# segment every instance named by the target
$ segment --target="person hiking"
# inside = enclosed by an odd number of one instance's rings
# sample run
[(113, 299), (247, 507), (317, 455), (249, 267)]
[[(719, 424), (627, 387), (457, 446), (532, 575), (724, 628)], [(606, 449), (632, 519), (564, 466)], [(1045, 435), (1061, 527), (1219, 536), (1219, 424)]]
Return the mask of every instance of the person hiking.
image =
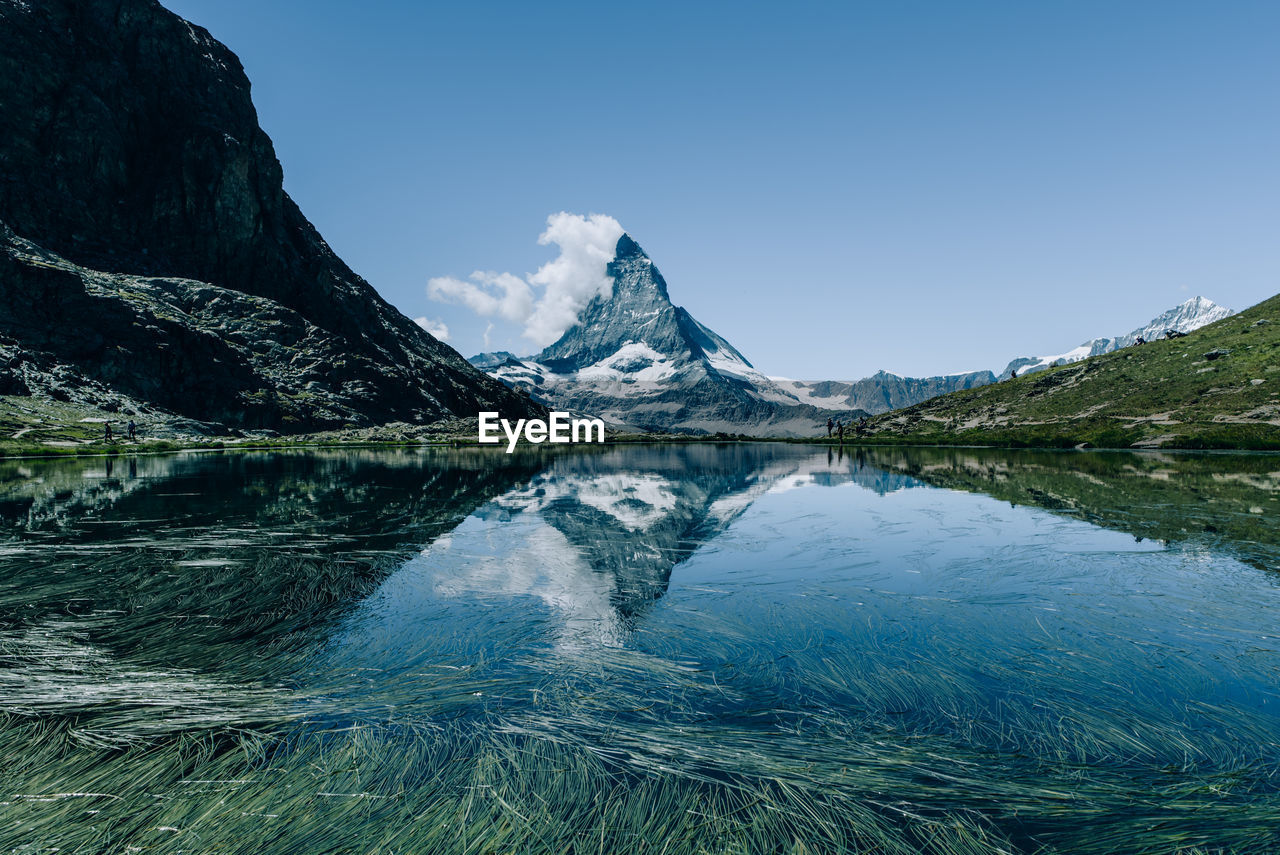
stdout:
[(113, 434), (111, 425), (112, 424), (108, 421), (104, 423), (104, 441), (109, 442), (113, 442)]
[(131, 419), (128, 424), (127, 428), (128, 434), (128, 438), (132, 441), (136, 441), (137, 435), (137, 424)]
[(827, 433), (827, 437), (831, 439), (834, 423), (831, 417), (829, 417), (826, 424)]
[(844, 443), (843, 442), (844, 434), (844, 426), (841, 421), (837, 420), (836, 425), (838, 437), (840, 444)]

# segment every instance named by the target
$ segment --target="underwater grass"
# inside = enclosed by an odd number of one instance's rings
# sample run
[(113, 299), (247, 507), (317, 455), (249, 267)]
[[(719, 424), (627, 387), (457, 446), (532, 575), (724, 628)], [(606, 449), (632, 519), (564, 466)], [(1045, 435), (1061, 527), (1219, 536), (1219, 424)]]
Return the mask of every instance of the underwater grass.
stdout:
[(9, 719), (0, 728), (0, 750), (12, 759), (0, 773), (0, 845), (8, 851), (39, 851), (272, 852), (831, 852), (946, 853), (1123, 851), (1127, 852), (1270, 851), (1277, 845), (1280, 803), (1274, 791), (1233, 794), (1229, 777), (1192, 783), (1168, 770), (1163, 788), (1122, 774), (1073, 766), (1017, 773), (1017, 763), (936, 738), (851, 732), (814, 757), (814, 742), (707, 727), (672, 739), (671, 728), (612, 728), (608, 743), (575, 729), (573, 740), (529, 733), (526, 728), (495, 721), (429, 725), (353, 724), (327, 731), (302, 728), (286, 735), (236, 730), (183, 732), (171, 738), (119, 746), (85, 745), (67, 723)]
[[(314, 512), (318, 480), (295, 491), (309, 497), (256, 527), (172, 523), (164, 535), (96, 525), (91, 514), (51, 533), (44, 522), (0, 556), (0, 852), (121, 852), (792, 853), (1248, 853), (1280, 850), (1280, 727), (1263, 706), (1224, 695), (1223, 687), (1275, 696), (1276, 645), (1258, 633), (1267, 611), (1240, 613), (1241, 595), (1194, 565), (1177, 577), (1166, 568), (1176, 555), (1111, 554), (1106, 566), (1138, 592), (1160, 581), (1160, 597), (1128, 602), (1124, 622), (1100, 596), (1055, 622), (1040, 600), (1020, 601), (1000, 584), (1027, 568), (1011, 560), (997, 573), (980, 560), (955, 560), (936, 573), (947, 597), (896, 590), (854, 572), (868, 556), (843, 555), (847, 573), (789, 585), (771, 582), (747, 559), (755, 544), (725, 536), (695, 558), (745, 569), (661, 600), (617, 642), (591, 637), (590, 628), (537, 645), (520, 640), (549, 629), (537, 609), (493, 605), (501, 624), (468, 625), (490, 603), (441, 601), (416, 616), (415, 650), (398, 650), (397, 673), (333, 666), (353, 609), (405, 555), (386, 533), (411, 525), (424, 541), (448, 531), (487, 487), (437, 483), (426, 504), (356, 525), (341, 502)], [(1162, 613), (1189, 615), (1169, 633), (1146, 632)], [(358, 505), (378, 496), (340, 480), (336, 488)], [(1072, 580), (1046, 571), (1038, 581), (1046, 593)], [(1050, 557), (1033, 554), (1030, 564), (1052, 568)]]
[[(65, 731), (47, 726), (5, 727), (3, 750), (24, 744), (22, 768), (5, 770), (0, 843), (8, 851), (31, 851), (278, 852), (490, 852), (747, 853), (765, 851), (802, 852), (968, 853), (1013, 851), (970, 813), (924, 819), (910, 828), (839, 791), (823, 793), (780, 780), (736, 780), (712, 784), (688, 779), (620, 772), (591, 752), (558, 743), (467, 727), (439, 729), (364, 727), (279, 740), (252, 733), (228, 740), (188, 733), (171, 744), (87, 753), (79, 747), (68, 754)], [(85, 786), (74, 793), (61, 788), (69, 775)]]
[[(1009, 689), (995, 705), (958, 652), (976, 644), (961, 634), (913, 669), (874, 626), (843, 650), (799, 642), (782, 657), (752, 642), (746, 625), (723, 620), (704, 629), (723, 644), (698, 663), (612, 646), (521, 663), (523, 681), (503, 680), (502, 695), (459, 716), (460, 703), (507, 661), (476, 662), (467, 673), (443, 672), (438, 703), (364, 722), (296, 689), (261, 699), (270, 727), (177, 721), (169, 732), (139, 732), (113, 709), (38, 716), (9, 714), (0, 721), (0, 846), (10, 850), (205, 852), (922, 852), (1262, 852), (1280, 846), (1280, 796), (1274, 722), (1230, 705), (1174, 710), (1160, 697), (1123, 686), (1099, 695), (1094, 666), (1064, 671), (1049, 657), (998, 677)], [(778, 670), (780, 657), (797, 689), (767, 700), (736, 685), (730, 671)], [(829, 604), (817, 601), (792, 616), (823, 624)], [(860, 644), (880, 642), (876, 659), (861, 655)], [(383, 699), (394, 706), (402, 686), (392, 685)], [(736, 667), (706, 667), (725, 654)], [(1193, 668), (1174, 679), (1198, 680)], [(1041, 691), (1051, 676), (1059, 692)]]

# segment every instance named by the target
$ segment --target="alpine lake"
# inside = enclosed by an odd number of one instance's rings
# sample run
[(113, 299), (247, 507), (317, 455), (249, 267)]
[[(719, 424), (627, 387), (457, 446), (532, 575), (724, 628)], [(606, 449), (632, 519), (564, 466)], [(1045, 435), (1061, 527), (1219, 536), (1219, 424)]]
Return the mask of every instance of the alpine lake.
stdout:
[(200, 453), (0, 462), (0, 853), (386, 853), (1266, 853), (1280, 846), (1280, 455), (870, 448), (698, 443), (523, 451), (429, 448)]

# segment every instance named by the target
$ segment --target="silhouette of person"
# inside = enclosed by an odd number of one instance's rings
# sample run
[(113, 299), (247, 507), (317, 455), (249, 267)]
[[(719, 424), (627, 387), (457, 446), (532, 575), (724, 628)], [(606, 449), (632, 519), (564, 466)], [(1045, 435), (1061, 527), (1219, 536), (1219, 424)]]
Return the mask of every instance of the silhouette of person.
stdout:
[(832, 419), (833, 418), (829, 417), (826, 424), (828, 438), (831, 438), (834, 424)]
[(135, 422), (131, 419), (128, 424), (127, 428), (128, 432), (128, 436), (131, 441), (136, 440), (137, 436), (137, 427)]
[(104, 423), (104, 441), (110, 442), (113, 441), (113, 434), (111, 425), (112, 424), (108, 421)]
[(1010, 375), (1010, 379), (1013, 379), (1017, 377), (1017, 373), (1016, 369), (1011, 369)]
[(843, 443), (844, 433), (844, 426), (841, 421), (837, 420), (836, 425), (839, 443), (841, 444)]

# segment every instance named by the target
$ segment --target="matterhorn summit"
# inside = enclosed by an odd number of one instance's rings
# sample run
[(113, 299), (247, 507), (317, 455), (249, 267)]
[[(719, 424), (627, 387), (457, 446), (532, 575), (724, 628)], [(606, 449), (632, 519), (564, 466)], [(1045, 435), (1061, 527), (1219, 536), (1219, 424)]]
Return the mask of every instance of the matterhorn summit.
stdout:
[(470, 361), (495, 377), (524, 390), (553, 408), (602, 417), (616, 425), (642, 430), (744, 433), (750, 435), (815, 435), (830, 417), (848, 421), (865, 414), (854, 408), (820, 408), (799, 399), (759, 371), (725, 339), (671, 302), (666, 281), (651, 259), (630, 235), (623, 234), (606, 269), (613, 286), (608, 294), (595, 296), (583, 309), (577, 321), (560, 338), (533, 357), (515, 358), (508, 353), (476, 355)]

